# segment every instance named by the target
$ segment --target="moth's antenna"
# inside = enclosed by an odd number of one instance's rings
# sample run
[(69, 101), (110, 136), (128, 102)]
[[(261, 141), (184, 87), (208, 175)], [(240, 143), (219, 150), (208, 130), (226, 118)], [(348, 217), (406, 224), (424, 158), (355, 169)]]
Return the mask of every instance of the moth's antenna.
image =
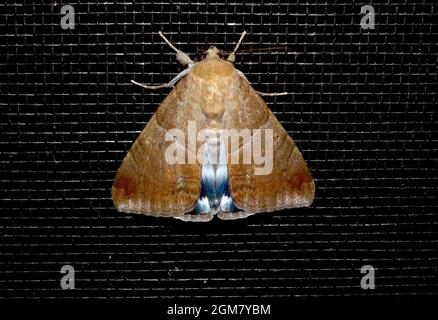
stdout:
[(176, 57), (179, 63), (180, 63), (183, 65), (188, 65), (188, 67), (192, 67), (194, 64), (194, 63), (187, 54), (176, 48), (164, 35), (160, 30), (158, 33), (171, 48), (175, 51), (176, 51)]
[(172, 49), (176, 51), (176, 57), (179, 62), (183, 65), (187, 65), (187, 68), (182, 71), (175, 77), (169, 82), (164, 84), (152, 86), (147, 85), (131, 80), (132, 83), (146, 89), (152, 89), (152, 90), (164, 88), (172, 88), (177, 82), (188, 74), (194, 65), (194, 63), (187, 54), (178, 49), (165, 37), (161, 31), (159, 31), (159, 34), (164, 40)]
[(244, 31), (241, 35), (239, 40), (232, 53), (228, 56), (227, 61), (234, 62), (235, 62), (235, 54), (243, 39), (246, 34), (246, 31)]

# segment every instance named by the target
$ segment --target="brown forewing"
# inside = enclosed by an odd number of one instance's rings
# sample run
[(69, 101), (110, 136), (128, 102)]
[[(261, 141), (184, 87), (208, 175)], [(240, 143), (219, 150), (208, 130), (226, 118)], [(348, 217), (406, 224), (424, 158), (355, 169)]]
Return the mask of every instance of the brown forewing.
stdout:
[(169, 94), (134, 143), (125, 157), (116, 175), (112, 189), (112, 199), (117, 210), (130, 213), (136, 213), (160, 216), (179, 216), (193, 210), (200, 193), (200, 167), (198, 163), (192, 164), (181, 164), (169, 165), (165, 159), (165, 151), (171, 142), (165, 142), (165, 135), (168, 129), (186, 127), (187, 122), (191, 117), (192, 111), (189, 106), (180, 100), (186, 98), (180, 93), (185, 91), (186, 82), (184, 78)]
[[(308, 206), (313, 202), (315, 187), (310, 172), (299, 150), (292, 139), (281, 125), (262, 99), (246, 80), (242, 78), (238, 85), (241, 93), (236, 96), (236, 102), (227, 118), (228, 127), (238, 129), (246, 128), (251, 129), (273, 129), (273, 168), (271, 173), (266, 175), (254, 175), (255, 163), (249, 164), (236, 164), (230, 163), (230, 157), (233, 152), (239, 152), (242, 160), (242, 142), (239, 150), (230, 150), (228, 168), (231, 194), (236, 206), (243, 211), (253, 213), (274, 211), (289, 208)], [(262, 142), (262, 154), (264, 154), (264, 146)]]

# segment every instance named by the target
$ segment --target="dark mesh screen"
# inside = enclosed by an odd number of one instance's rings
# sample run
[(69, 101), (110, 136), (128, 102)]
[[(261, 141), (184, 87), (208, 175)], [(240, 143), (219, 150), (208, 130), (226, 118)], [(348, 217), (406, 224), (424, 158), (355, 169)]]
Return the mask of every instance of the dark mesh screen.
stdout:
[[(62, 3), (33, 1), (1, 3), (1, 119), (1, 138), (0, 297), (265, 297), (410, 294), (431, 294), (437, 292), (437, 184), (438, 180), (437, 159), (437, 7), (433, 1), (372, 1), (376, 14), (376, 29), (364, 30), (360, 28), (362, 2), (327, 4), (317, 1), (284, 4), (279, 2), (217, 1), (207, 4), (164, 0), (153, 4), (145, 2), (68, 3), (75, 9), (75, 29), (63, 30), (60, 24)], [(257, 215), (244, 220), (228, 221), (214, 220), (205, 224), (186, 223), (175, 220), (116, 213), (111, 200), (111, 185), (117, 169), (129, 148), (169, 90), (145, 91), (131, 84), (130, 80), (156, 84), (167, 82), (181, 70), (172, 51), (157, 34), (161, 29), (177, 47), (193, 56), (212, 45), (231, 50), (244, 29), (248, 32), (241, 49), (287, 47), (259, 52), (244, 52), (237, 56), (236, 64), (259, 91), (274, 92), (289, 91), (294, 95), (264, 98), (268, 105), (294, 139), (311, 169), (316, 185), (316, 197), (312, 207)], [(67, 263), (76, 269), (76, 290), (62, 290), (60, 269)], [(361, 290), (362, 265), (372, 265), (375, 269), (376, 289)]]

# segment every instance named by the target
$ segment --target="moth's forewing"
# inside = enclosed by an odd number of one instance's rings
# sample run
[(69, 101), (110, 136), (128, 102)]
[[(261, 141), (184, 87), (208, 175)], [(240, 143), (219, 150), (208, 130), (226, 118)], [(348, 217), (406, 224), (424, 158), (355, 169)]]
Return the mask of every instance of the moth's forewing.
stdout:
[[(241, 90), (242, 97), (234, 100), (244, 102), (233, 106), (233, 114), (242, 116), (229, 116), (229, 127), (240, 129), (245, 128), (252, 129), (272, 130), (272, 171), (268, 174), (254, 174), (259, 167), (254, 161), (250, 164), (233, 164), (230, 157), (228, 167), (231, 193), (235, 205), (243, 211), (252, 213), (267, 212), (289, 208), (309, 206), (313, 201), (315, 189), (311, 174), (299, 150), (292, 139), (281, 125), (262, 99), (246, 80), (242, 78), (241, 82), (237, 85)], [(265, 144), (261, 142), (261, 155), (269, 151), (265, 149)], [(243, 158), (243, 148), (241, 144), (239, 149), (231, 152), (239, 152)]]
[[(112, 189), (112, 197), (115, 207), (120, 211), (131, 213), (137, 213), (158, 216), (180, 216), (193, 210), (200, 193), (200, 167), (198, 163), (187, 164), (170, 164), (166, 161), (165, 152), (171, 142), (165, 139), (166, 133), (174, 123), (187, 122), (185, 119), (189, 114), (185, 108), (177, 106), (178, 96), (175, 88), (166, 98), (132, 146), (121, 164), (114, 181)], [(177, 86), (183, 86), (184, 82), (180, 82)], [(165, 121), (161, 119), (166, 115)]]

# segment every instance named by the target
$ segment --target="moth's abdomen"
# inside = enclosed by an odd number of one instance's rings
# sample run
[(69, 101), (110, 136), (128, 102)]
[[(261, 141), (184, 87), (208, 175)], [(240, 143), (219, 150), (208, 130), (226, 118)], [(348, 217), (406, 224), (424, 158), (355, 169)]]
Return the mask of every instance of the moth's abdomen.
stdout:
[(224, 142), (216, 137), (208, 137), (204, 145), (201, 174), (201, 193), (196, 205), (195, 209), (198, 214), (214, 214), (218, 212), (235, 212), (237, 210), (230, 195), (228, 171), (227, 166), (227, 156)]

